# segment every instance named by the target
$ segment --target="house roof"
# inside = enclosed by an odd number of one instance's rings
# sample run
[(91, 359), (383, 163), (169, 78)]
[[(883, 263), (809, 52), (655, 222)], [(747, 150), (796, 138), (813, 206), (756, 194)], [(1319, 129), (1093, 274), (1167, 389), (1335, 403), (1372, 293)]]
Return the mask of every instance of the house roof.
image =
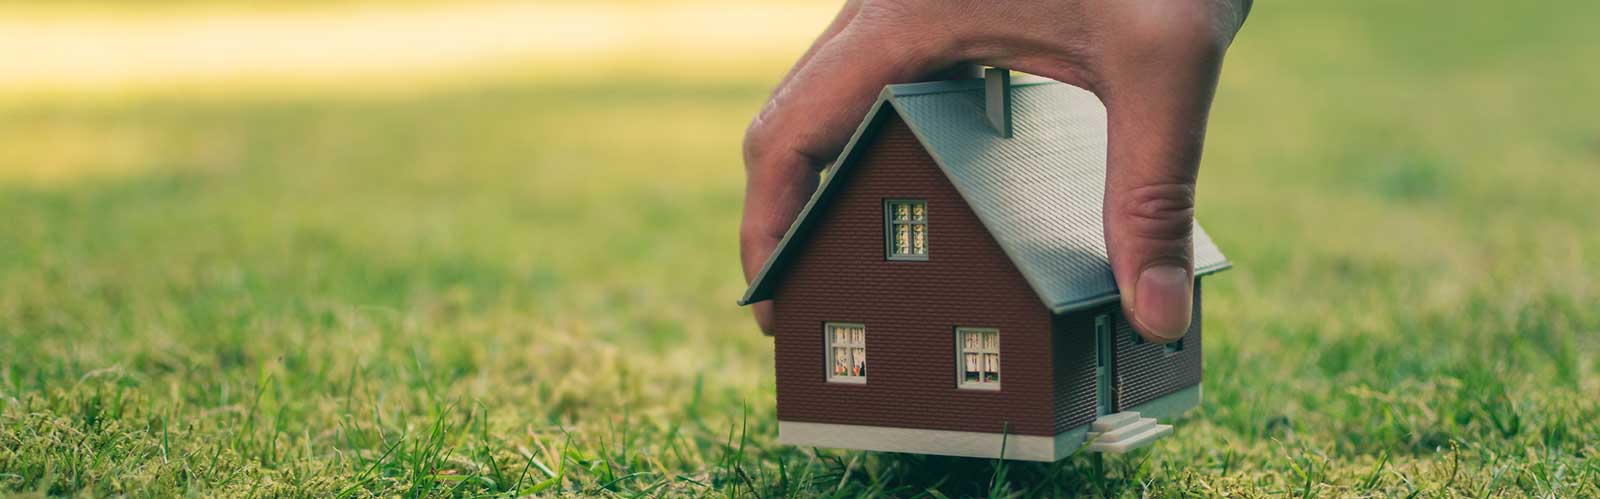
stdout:
[[(739, 302), (744, 305), (769, 299), (787, 261), (800, 251), (793, 242), (808, 230), (842, 182), (832, 182), (840, 171), (850, 168), (866, 147), (860, 147), (893, 112), (902, 118), (1045, 305), (1058, 314), (1112, 302), (1119, 296), (1105, 248), (1102, 213), (1107, 141), (1105, 109), (1097, 97), (1084, 90), (1058, 82), (1031, 77), (1011, 84), (1013, 138), (1001, 138), (984, 118), (982, 79), (893, 85), (886, 87), (878, 100), (793, 225)], [(1197, 222), (1193, 233), (1196, 276), (1218, 272), (1232, 266)]]

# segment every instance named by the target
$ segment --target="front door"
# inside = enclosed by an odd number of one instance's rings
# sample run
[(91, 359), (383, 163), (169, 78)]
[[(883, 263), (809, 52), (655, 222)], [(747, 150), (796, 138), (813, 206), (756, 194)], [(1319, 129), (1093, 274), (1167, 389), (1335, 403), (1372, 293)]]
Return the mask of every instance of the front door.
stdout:
[(1102, 314), (1096, 317), (1095, 326), (1095, 339), (1097, 363), (1096, 373), (1097, 389), (1096, 393), (1097, 409), (1096, 416), (1110, 415), (1112, 408), (1112, 350), (1111, 319), (1108, 314)]

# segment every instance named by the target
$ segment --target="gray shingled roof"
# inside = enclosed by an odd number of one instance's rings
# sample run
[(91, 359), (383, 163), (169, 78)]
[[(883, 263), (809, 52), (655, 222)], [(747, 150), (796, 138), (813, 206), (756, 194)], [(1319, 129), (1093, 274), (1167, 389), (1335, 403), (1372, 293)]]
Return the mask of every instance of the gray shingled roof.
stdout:
[[(1014, 138), (1002, 138), (990, 127), (983, 112), (982, 80), (951, 81), (888, 86), (832, 169), (848, 168), (859, 155), (856, 145), (873, 132), (887, 112), (898, 112), (1047, 307), (1059, 314), (1116, 300), (1117, 289), (1107, 256), (1102, 227), (1102, 206), (1106, 159), (1106, 115), (1102, 103), (1089, 92), (1054, 81), (1031, 79), (1012, 84)], [(788, 257), (790, 240), (810, 226), (813, 211), (825, 208), (833, 189), (831, 171), (739, 303), (743, 304), (770, 299), (775, 275)], [(1196, 275), (1207, 275), (1231, 266), (1206, 233), (1196, 223), (1194, 241)]]

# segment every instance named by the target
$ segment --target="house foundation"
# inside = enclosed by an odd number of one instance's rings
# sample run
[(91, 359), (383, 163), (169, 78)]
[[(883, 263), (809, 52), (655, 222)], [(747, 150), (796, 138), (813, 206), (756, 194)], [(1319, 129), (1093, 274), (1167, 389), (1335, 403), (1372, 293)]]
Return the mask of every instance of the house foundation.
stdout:
[[(1065, 458), (1082, 448), (1093, 424), (1086, 424), (1050, 437), (1006, 434), (850, 425), (789, 421), (779, 421), (779, 441), (785, 445), (994, 459), (1003, 458), (1008, 460), (1052, 462)], [(1169, 422), (1200, 403), (1202, 394), (1200, 386), (1196, 385), (1150, 401), (1130, 409), (1144, 417)]]

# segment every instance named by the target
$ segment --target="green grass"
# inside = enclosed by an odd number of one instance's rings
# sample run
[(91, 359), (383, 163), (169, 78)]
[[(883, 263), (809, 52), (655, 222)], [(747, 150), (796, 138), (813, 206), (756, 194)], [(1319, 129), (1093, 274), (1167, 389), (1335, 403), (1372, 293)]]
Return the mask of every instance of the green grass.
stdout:
[(1444, 8), (1386, 2), (1343, 2), (1327, 6), (1260, 4), (1232, 55), (1217, 101), (1202, 179), (1200, 217), (1237, 267), (1207, 283), (1205, 400), (1156, 448), (1096, 463), (1080, 455), (1053, 466), (782, 447), (776, 444), (771, 348), (733, 301), (742, 292), (735, 237), (741, 197), (740, 134), (777, 74), (742, 74), (721, 82), (661, 75), (564, 81), (518, 76), (432, 92), (156, 95), (74, 101), (60, 98), (0, 104), (0, 494), (154, 497), (480, 497), (487, 496), (940, 497), (1077, 494), (1136, 496), (1580, 497), (1600, 495), (1600, 232), (1593, 200), (1600, 187), (1600, 96), (1600, 50), (1587, 26), (1600, 12), (1589, 2), (1531, 8), (1481, 1)]

